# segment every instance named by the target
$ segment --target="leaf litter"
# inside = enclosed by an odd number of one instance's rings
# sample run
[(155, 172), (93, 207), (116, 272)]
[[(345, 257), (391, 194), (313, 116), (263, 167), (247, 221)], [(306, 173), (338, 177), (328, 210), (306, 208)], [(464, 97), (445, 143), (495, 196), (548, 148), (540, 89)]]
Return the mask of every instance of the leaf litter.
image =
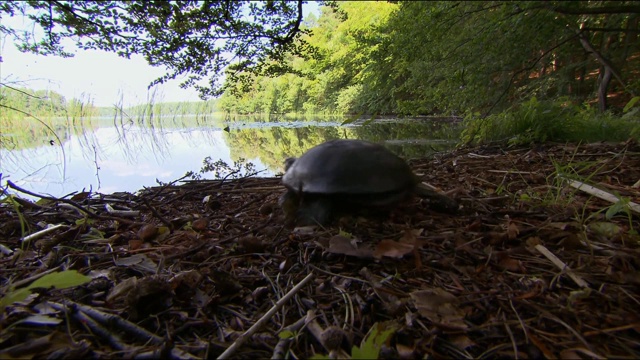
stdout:
[[(640, 358), (640, 223), (634, 207), (639, 198), (640, 145), (629, 143), (551, 144), (526, 148), (506, 148), (496, 145), (462, 149), (409, 162), (423, 182), (454, 197), (461, 205), (457, 216), (431, 211), (426, 202), (417, 197), (382, 218), (343, 217), (325, 228), (287, 228), (277, 201), (284, 190), (278, 178), (251, 178), (176, 182), (129, 193), (102, 194), (84, 192), (62, 200), (44, 196), (37, 203), (6, 195), (0, 206), (0, 295), (6, 303), (0, 318), (0, 358), (111, 358), (115, 357), (218, 358), (287, 358), (376, 356), (383, 358), (453, 357), (458, 358)], [(80, 282), (69, 282), (65, 274), (83, 275)], [(15, 194), (23, 190), (8, 182)]]

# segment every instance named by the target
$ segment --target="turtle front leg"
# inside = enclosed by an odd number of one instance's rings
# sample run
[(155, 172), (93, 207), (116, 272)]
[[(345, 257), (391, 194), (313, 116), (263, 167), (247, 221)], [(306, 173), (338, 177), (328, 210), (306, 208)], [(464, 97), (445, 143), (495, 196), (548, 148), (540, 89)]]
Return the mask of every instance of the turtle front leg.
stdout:
[(334, 218), (334, 211), (333, 202), (329, 199), (322, 197), (310, 199), (303, 199), (298, 208), (297, 215), (296, 224), (301, 226), (316, 225), (326, 225)]

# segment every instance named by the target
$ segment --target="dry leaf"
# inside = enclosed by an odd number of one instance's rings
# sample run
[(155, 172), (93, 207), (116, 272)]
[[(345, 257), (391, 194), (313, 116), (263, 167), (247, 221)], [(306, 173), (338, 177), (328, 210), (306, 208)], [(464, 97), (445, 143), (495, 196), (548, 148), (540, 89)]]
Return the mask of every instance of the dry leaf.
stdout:
[(363, 258), (372, 258), (374, 254), (372, 250), (368, 248), (358, 248), (351, 239), (344, 237), (345, 236), (336, 235), (331, 238), (329, 242), (329, 247), (326, 251), (333, 253), (346, 255), (358, 257)]
[(158, 233), (158, 228), (156, 225), (152, 224), (146, 224), (140, 228), (137, 234), (139, 238), (143, 241), (149, 241), (155, 237)]
[(407, 254), (413, 251), (415, 245), (408, 243), (398, 242), (391, 240), (381, 240), (377, 245), (373, 255), (376, 258), (382, 258), (383, 256), (395, 258), (401, 258)]
[(140, 249), (144, 245), (144, 241), (140, 239), (130, 239), (128, 243), (130, 252), (131, 251)]
[(410, 294), (415, 306), (420, 314), (424, 317), (428, 319), (436, 325), (448, 328), (462, 330), (469, 328), (464, 321), (464, 314), (458, 306), (458, 299), (452, 294), (440, 288), (432, 288), (432, 289), (416, 291)]
[(399, 241), (404, 243), (415, 244), (417, 239), (417, 237), (421, 235), (423, 231), (423, 229), (409, 229), (411, 230), (406, 230), (403, 235), (399, 240)]
[(507, 236), (509, 240), (513, 240), (513, 239), (517, 238), (518, 235), (520, 231), (519, 230), (518, 226), (513, 222), (509, 222), (507, 229)]
[(470, 339), (470, 338), (464, 335), (459, 335), (457, 336), (453, 336), (450, 338), (450, 342), (455, 345), (458, 349), (463, 350), (465, 350), (469, 348), (478, 345)]
[(502, 268), (509, 271), (516, 272), (525, 272), (526, 270), (521, 261), (513, 258), (509, 256), (508, 252), (501, 252), (496, 254), (498, 261), (498, 265)]
[(414, 346), (410, 346), (399, 343), (397, 344), (396, 345), (396, 349), (400, 358), (404, 359), (408, 359), (415, 358), (415, 344)]

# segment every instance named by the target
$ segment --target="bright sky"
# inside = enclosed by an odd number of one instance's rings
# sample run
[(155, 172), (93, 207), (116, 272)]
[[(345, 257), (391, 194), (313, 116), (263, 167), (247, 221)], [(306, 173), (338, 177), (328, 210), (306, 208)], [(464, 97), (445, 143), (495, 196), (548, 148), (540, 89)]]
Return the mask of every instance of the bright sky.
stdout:
[[(89, 96), (96, 106), (111, 106), (119, 102), (123, 95), (123, 106), (127, 106), (145, 102), (150, 93), (147, 87), (149, 83), (165, 73), (165, 69), (148, 65), (142, 56), (134, 56), (130, 59), (122, 58), (113, 53), (91, 50), (78, 50), (73, 46), (67, 47), (67, 51), (77, 54), (72, 58), (63, 58), (52, 56), (41, 56), (19, 52), (11, 38), (5, 37), (0, 40), (0, 54), (2, 58), (0, 65), (0, 81), (10, 86), (52, 90), (61, 94), (68, 100), (76, 98), (86, 101)], [(190, 101), (200, 100), (195, 90), (179, 88), (180, 79), (159, 86), (154, 97), (155, 102)], [(20, 29), (33, 26), (20, 16), (2, 19), (3, 25)], [(318, 12), (318, 4), (314, 2), (304, 5), (304, 17), (311, 11)]]

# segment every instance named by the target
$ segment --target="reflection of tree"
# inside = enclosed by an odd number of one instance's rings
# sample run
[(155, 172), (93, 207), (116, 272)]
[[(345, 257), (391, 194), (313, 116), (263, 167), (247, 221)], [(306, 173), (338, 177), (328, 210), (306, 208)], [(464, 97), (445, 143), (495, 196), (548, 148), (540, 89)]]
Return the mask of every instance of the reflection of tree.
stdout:
[(283, 170), (283, 160), (292, 156), (298, 156), (308, 149), (318, 144), (329, 140), (343, 137), (336, 126), (306, 126), (308, 127), (290, 128), (272, 127), (259, 129), (253, 128), (249, 128), (234, 130), (224, 135), (231, 152), (232, 159), (244, 158), (248, 160), (259, 158), (261, 162), (271, 170), (276, 172)]
[(451, 147), (453, 143), (441, 142), (435, 142), (429, 145), (407, 143), (403, 141), (416, 139), (451, 140), (456, 138), (457, 133), (449, 123), (439, 123), (426, 120), (418, 121), (373, 123), (362, 126), (330, 126), (324, 125), (290, 128), (280, 127), (246, 128), (232, 130), (224, 135), (231, 152), (231, 157), (235, 160), (242, 158), (249, 160), (257, 158), (271, 170), (275, 172), (283, 170), (283, 160), (292, 156), (299, 156), (311, 147), (332, 139), (345, 138), (356, 138), (381, 143), (390, 140), (399, 140), (399, 144), (386, 144), (391, 150), (406, 158), (419, 157)]

